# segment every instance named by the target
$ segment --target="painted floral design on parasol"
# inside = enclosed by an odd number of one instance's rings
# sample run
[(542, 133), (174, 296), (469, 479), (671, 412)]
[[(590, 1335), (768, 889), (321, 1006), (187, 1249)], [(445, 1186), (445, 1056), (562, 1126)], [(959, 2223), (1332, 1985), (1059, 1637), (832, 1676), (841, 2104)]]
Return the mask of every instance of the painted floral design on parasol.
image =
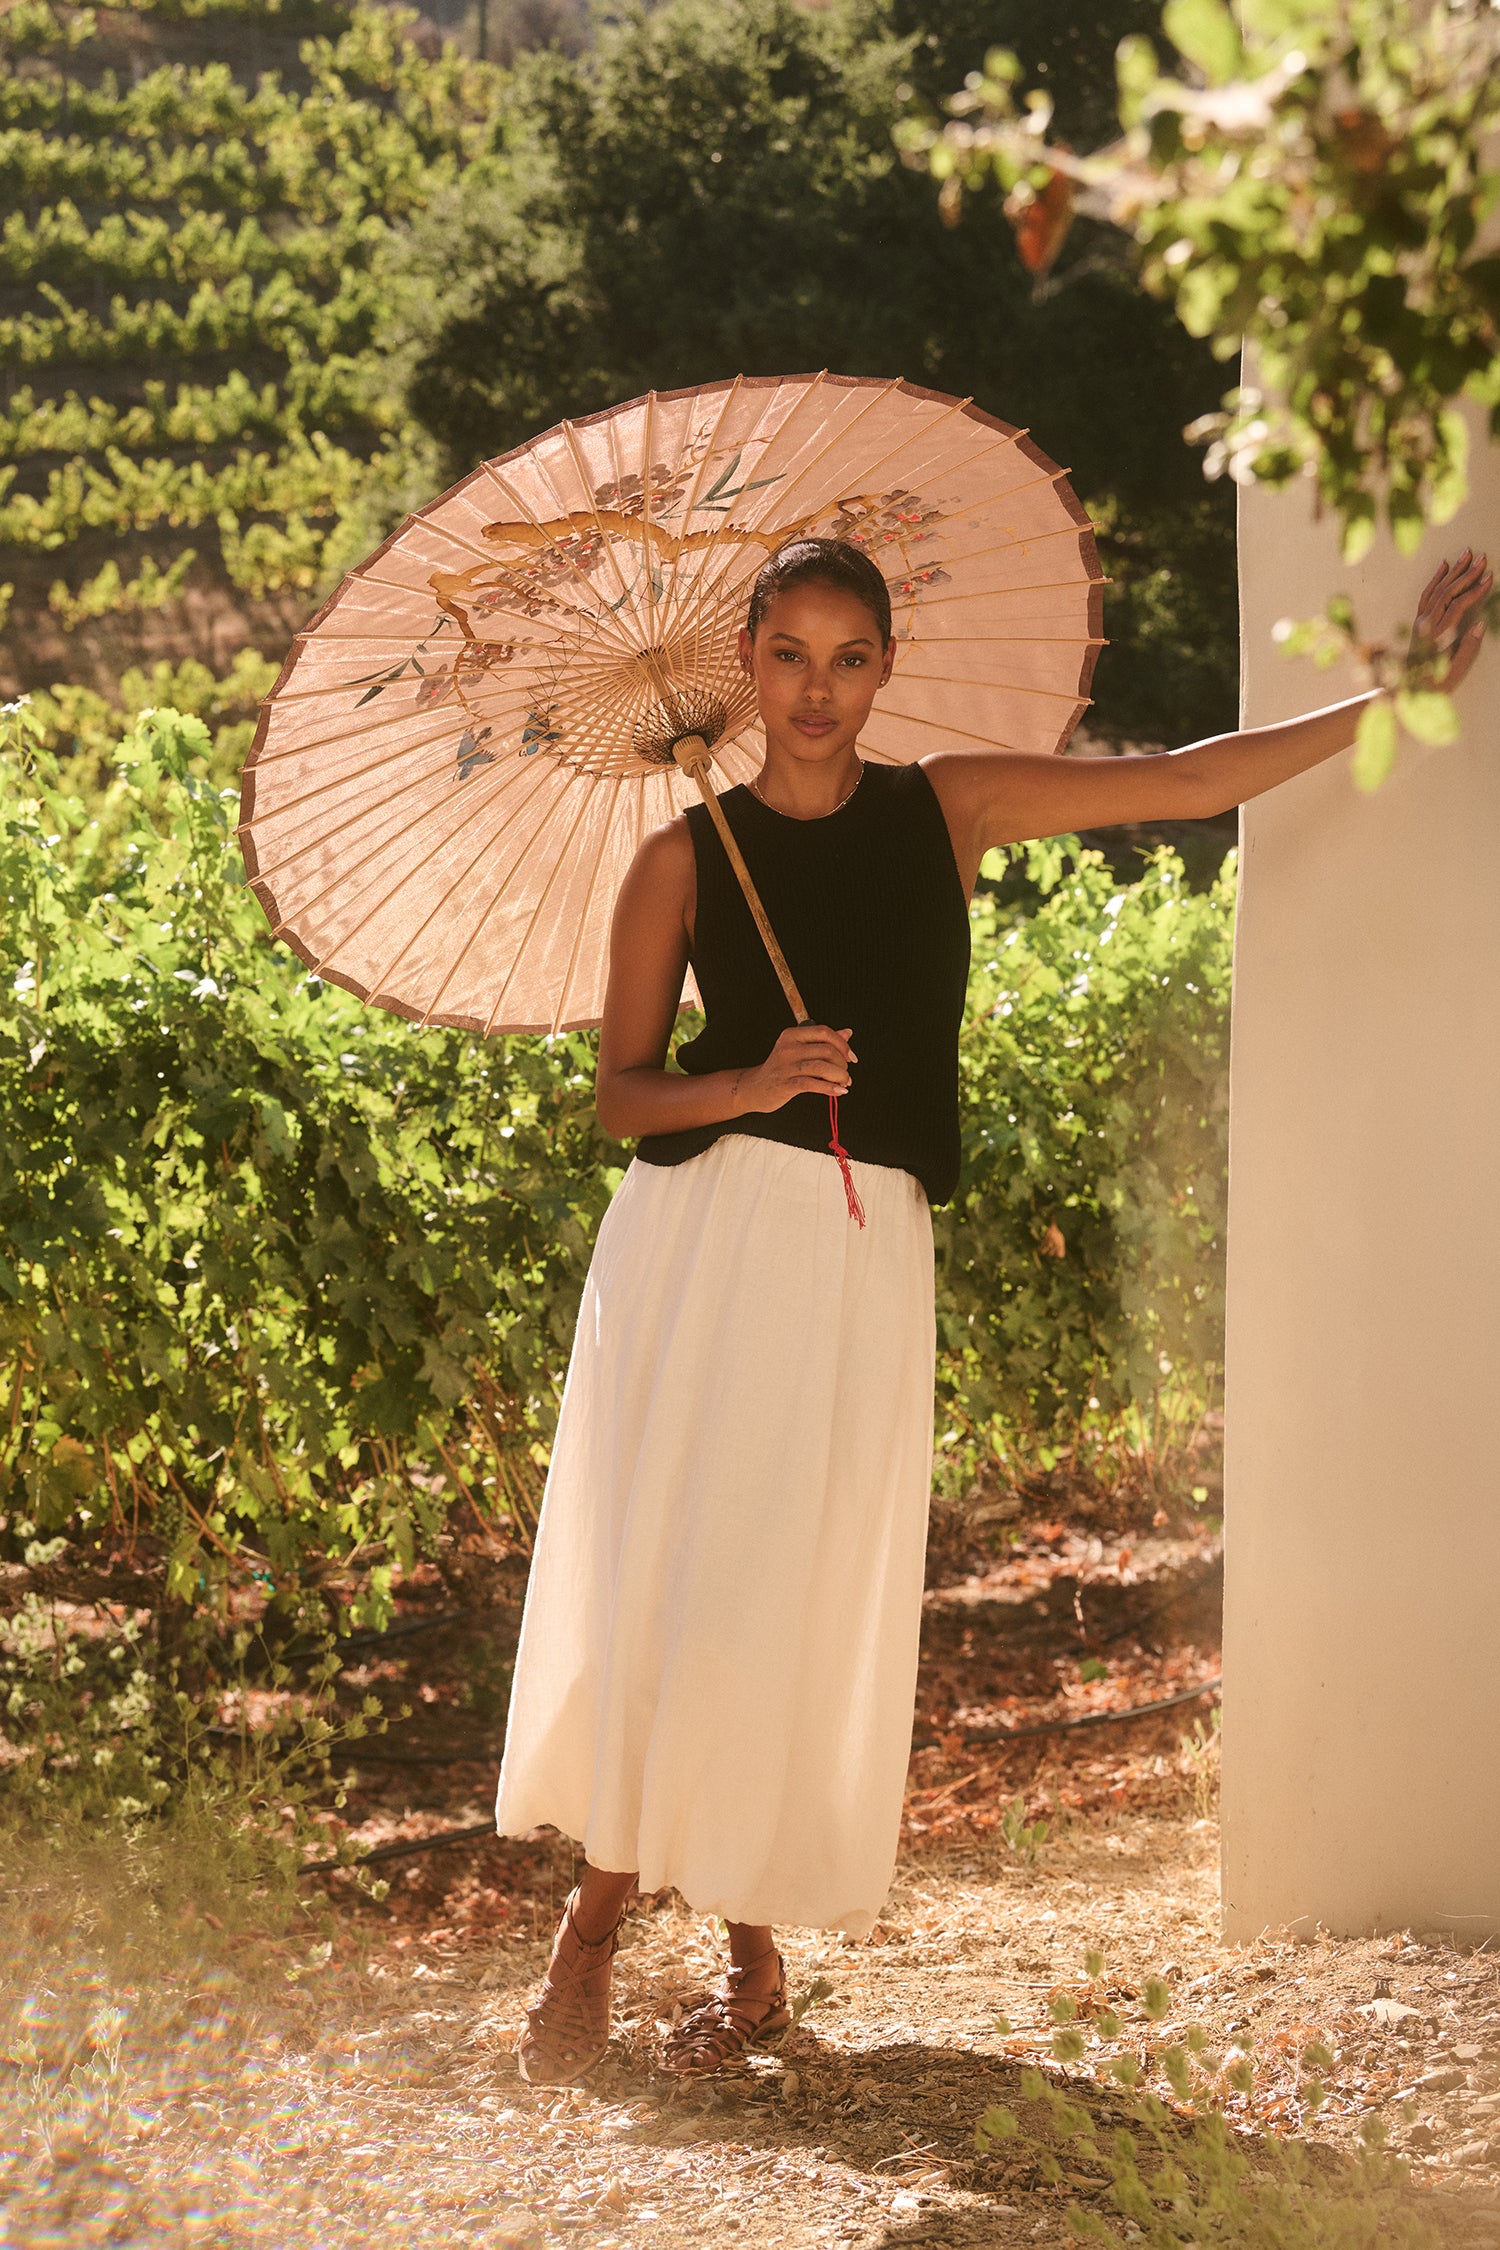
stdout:
[(345, 583), (300, 636), (263, 711), (246, 770), (242, 834), (249, 877), (273, 927), (320, 976), (417, 1020), (488, 1032), (570, 1028), (599, 1020), (612, 903), (640, 839), (703, 791), (716, 813), (706, 755), (727, 784), (751, 779), (764, 755), (752, 691), (738, 664), (737, 637), (750, 585), (767, 556), (799, 535), (842, 536), (873, 555), (891, 588), (899, 655), (860, 748), (887, 763), (958, 743), (1056, 750), (1081, 715), (1101, 638), (1102, 578), (1087, 517), (1059, 471), (1024, 434), (961, 402), (907, 384), (823, 375), (724, 383), (645, 398), (552, 431), (476, 471), (409, 521)]

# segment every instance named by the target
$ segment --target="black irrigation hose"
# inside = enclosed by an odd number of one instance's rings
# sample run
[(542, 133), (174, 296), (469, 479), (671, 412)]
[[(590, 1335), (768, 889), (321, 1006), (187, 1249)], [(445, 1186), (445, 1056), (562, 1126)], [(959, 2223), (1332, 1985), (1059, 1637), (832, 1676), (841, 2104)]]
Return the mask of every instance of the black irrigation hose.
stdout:
[[(1016, 1728), (966, 1730), (961, 1737), (965, 1746), (1006, 1742), (1125, 1722), (1165, 1711), (1218, 1691), (1222, 1686), (1222, 1677), (1217, 1677), (1198, 1686), (1150, 1703), (1121, 1710), (1093, 1713)], [(913, 1741), (913, 1750), (934, 1747), (941, 1738), (929, 1737)]]
[(498, 1764), (499, 1749), (487, 1747), (467, 1752), (442, 1752), (369, 1747), (362, 1738), (333, 1745), (329, 1755), (365, 1764), (448, 1767), (469, 1764)]
[[(394, 1639), (467, 1620), (476, 1613), (471, 1609), (461, 1608), (426, 1617), (400, 1619), (384, 1629), (364, 1629), (333, 1641), (334, 1652), (341, 1658), (348, 1651), (377, 1648)], [(281, 1660), (289, 1664), (307, 1666), (319, 1661), (328, 1644), (314, 1640), (310, 1646), (299, 1647), (298, 1643), (311, 1639), (304, 1630), (298, 1630), (278, 1651)]]
[(420, 1618), (400, 1619), (383, 1629), (365, 1629), (341, 1639), (335, 1644), (337, 1651), (381, 1645), (386, 1641), (466, 1620), (473, 1614), (468, 1608), (462, 1608)]
[[(1219, 1677), (1172, 1696), (1126, 1710), (1097, 1713), (1020, 1728), (971, 1731), (963, 1736), (966, 1745), (1023, 1739), (1132, 1720), (1169, 1710), (1219, 1690), (1223, 1683)], [(347, 1861), (336, 1858), (305, 1864), (298, 1872), (299, 1877), (411, 1855), (496, 1832), (491, 1820), (439, 1832), (421, 1839), (406, 1840), (374, 1848)], [(913, 1742), (914, 1749), (936, 1746), (933, 1738)]]
[(495, 1823), (491, 1820), (437, 1832), (424, 1838), (399, 1841), (370, 1849), (349, 1860), (334, 1858), (305, 1864), (298, 1871), (298, 1877), (327, 1872), (420, 1853), (449, 1844), (486, 1835), (492, 1837), (496, 1835)]
[[(420, 1751), (368, 1746), (363, 1738), (332, 1745), (330, 1755), (358, 1763), (393, 1766), (434, 1767), (498, 1763), (501, 1745), (465, 1752)], [(1201, 1689), (1132, 1711), (1091, 1715), (1080, 1719), (1049, 1722), (1034, 1728), (964, 1736), (966, 1743), (1062, 1731), (1072, 1727), (1108, 1723), (1172, 1706), (1178, 1702), (1191, 1700), (1208, 1690)], [(1180, 1588), (1135, 1620), (1106, 1634), (1095, 1634), (1078, 1643), (1079, 1647), (1106, 1646), (1139, 1630), (1143, 1625), (1200, 1589)], [(414, 1631), (471, 1614), (463, 1611), (401, 1625), (393, 1631)], [(914, 1749), (933, 1746), (936, 1738), (925, 1738), (912, 1744)], [(209, 1729), (210, 1733), (233, 1733), (232, 1729)]]
[[(1045, 1722), (1027, 1727), (966, 1731), (963, 1736), (965, 1746), (1024, 1739), (1121, 1722), (1158, 1713), (1217, 1691), (1223, 1682), (1217, 1677), (1203, 1685), (1145, 1705)], [(457, 1753), (387, 1750), (365, 1747), (360, 1740), (336, 1745), (331, 1754), (373, 1764), (449, 1767), (466, 1764), (486, 1764), (498, 1762), (499, 1749)], [(934, 1747), (940, 1738), (928, 1737), (913, 1740), (912, 1750)]]

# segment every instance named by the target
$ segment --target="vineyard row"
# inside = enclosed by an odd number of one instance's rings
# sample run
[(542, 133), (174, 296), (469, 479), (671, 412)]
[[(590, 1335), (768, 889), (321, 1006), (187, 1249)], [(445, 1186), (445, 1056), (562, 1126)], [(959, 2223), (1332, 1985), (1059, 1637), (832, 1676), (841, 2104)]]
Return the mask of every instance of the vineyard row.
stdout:
[(368, 460), (315, 434), (276, 453), (240, 453), (224, 468), (210, 472), (199, 460), (181, 464), (154, 458), (138, 460), (111, 448), (107, 456), (112, 475), (74, 459), (51, 473), (45, 496), (4, 495), (15, 469), (0, 470), (0, 542), (49, 552), (89, 531), (141, 532), (161, 524), (190, 528), (231, 513), (328, 515), (344, 505), (368, 477)]
[(0, 281), (38, 285), (45, 280), (60, 288), (106, 281), (119, 285), (225, 283), (242, 274), (261, 281), (279, 273), (302, 286), (335, 287), (345, 266), (362, 263), (388, 230), (376, 217), (348, 217), (327, 227), (305, 227), (273, 235), (251, 216), (234, 225), (221, 213), (192, 212), (178, 224), (157, 213), (115, 212), (91, 227), (75, 205), (66, 201), (43, 212), (34, 225), (13, 211), (0, 228)]
[(323, 355), (356, 353), (368, 345), (380, 303), (371, 277), (345, 271), (337, 295), (321, 301), (278, 276), (258, 291), (247, 276), (219, 288), (201, 284), (183, 311), (157, 298), (134, 303), (115, 297), (107, 320), (71, 303), (47, 283), (40, 292), (59, 309), (52, 319), (27, 314), (0, 321), (0, 363), (37, 368), (68, 362), (89, 366), (115, 366), (165, 355), (188, 358), (212, 354), (294, 357), (305, 351)]
[(29, 386), (18, 390), (0, 416), (0, 461), (24, 461), (49, 452), (85, 456), (116, 448), (138, 450), (153, 446), (209, 447), (258, 438), (292, 438), (354, 424), (389, 428), (395, 410), (370, 402), (366, 377), (354, 359), (335, 358), (324, 361), (293, 360), (280, 383), (255, 384), (237, 368), (219, 385), (179, 385), (170, 394), (164, 382), (147, 382), (141, 402), (121, 407), (70, 392), (60, 399), (40, 398)]
[(351, 111), (343, 127), (320, 134), (288, 134), (261, 162), (256, 151), (241, 139), (139, 149), (12, 131), (0, 133), (0, 204), (30, 213), (34, 224), (43, 210), (64, 202), (106, 211), (130, 205), (257, 214), (288, 210), (320, 223), (339, 224), (372, 211), (392, 220), (424, 206), (442, 177), (441, 159), (429, 158), (399, 121)]

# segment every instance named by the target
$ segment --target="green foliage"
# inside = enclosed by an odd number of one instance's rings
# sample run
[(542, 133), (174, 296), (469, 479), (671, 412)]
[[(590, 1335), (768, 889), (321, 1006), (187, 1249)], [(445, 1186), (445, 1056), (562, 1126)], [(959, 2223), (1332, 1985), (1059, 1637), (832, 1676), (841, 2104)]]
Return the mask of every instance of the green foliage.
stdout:
[(126, 667), (112, 697), (82, 685), (62, 683), (29, 699), (29, 706), (47, 744), (67, 747), (67, 786), (112, 830), (122, 811), (118, 794), (107, 796), (115, 777), (119, 742), (145, 711), (169, 707), (204, 722), (213, 744), (207, 767), (213, 779), (225, 785), (237, 776), (252, 739), (259, 703), (274, 683), (278, 667), (254, 649), (241, 648), (227, 671), (217, 673), (193, 657), (175, 664), (160, 658), (149, 667)]
[[(1254, 2086), (1254, 2067), (1243, 2051), (1232, 2062), (1213, 2051), (1207, 2027), (1191, 2022), (1176, 2043), (1111, 2058), (1104, 2066), (1108, 2078), (1133, 2095), (1122, 2111), (1117, 2099), (1089, 2107), (1086, 2077), (1074, 2071), (1064, 2085), (1033, 2068), (1019, 2073), (1019, 2092), (1028, 2109), (1024, 2119), (999, 2104), (987, 2109), (975, 2123), (975, 2147), (982, 2156), (999, 2150), (1008, 2168), (1027, 2163), (1055, 2185), (1062, 2178), (1061, 2150), (1073, 2184), (1092, 2187), (1096, 2208), (1069, 2207), (1066, 2218), (1074, 2240), (1171, 2250), (1209, 2241), (1249, 2250), (1375, 2250), (1376, 2244), (1396, 2244), (1400, 2250), (1436, 2250), (1437, 2236), (1410, 2206), (1406, 2167), (1383, 2153), (1384, 2128), (1374, 2116), (1366, 2119), (1358, 2156), (1315, 2164), (1306, 2146), (1293, 2140), (1259, 2138), (1230, 2126), (1224, 2096), (1247, 2097)], [(1054, 2058), (1066, 2067), (1083, 2061), (1089, 2042), (1073, 2019), (1085, 2016), (1106, 2046), (1122, 2036), (1121, 2018), (1102, 2004), (1105, 1993), (1103, 1954), (1089, 1948), (1081, 2005), (1060, 1991), (1049, 2002), (1052, 2020), (1068, 2026), (1053, 2038)], [(1140, 2000), (1147, 2021), (1159, 2021), (1169, 2007), (1166, 1985), (1150, 1979)], [(1331, 2069), (1334, 2056), (1314, 2038), (1300, 2056), (1304, 2070)], [(1299, 2098), (1314, 2111), (1324, 2092), (1315, 2080), (1303, 2080)], [(1158, 2072), (1170, 2099), (1139, 2089)], [(1101, 2199), (1114, 2207), (1109, 2219), (1096, 2206)]]
[(939, 1287), (939, 1398), (950, 1441), (986, 1454), (1023, 1432), (1030, 1444), (1152, 1402), (1184, 1372), (1195, 1390), (1221, 1361), (1228, 994), (1231, 960), (1232, 861), (1208, 893), (1189, 892), (1175, 856), (1158, 851), (1134, 883), (1118, 887), (1099, 854), (1052, 842), (1021, 854), (1048, 895), (1033, 915), (1008, 921), (985, 902), (976, 905), (968, 1030), (961, 1050), (964, 1176), (955, 1205), (936, 1216)]
[(1210, 1817), (1217, 1806), (1222, 1738), (1222, 1708), (1215, 1704), (1205, 1718), (1195, 1720), (1191, 1732), (1180, 1738), (1180, 1751), (1190, 1776), (1195, 1815), (1200, 1819)]
[[(1441, 746), (1457, 740), (1460, 728), (1456, 705), (1445, 686), (1451, 659), (1415, 630), (1387, 642), (1366, 639), (1361, 633), (1351, 600), (1344, 596), (1330, 598), (1324, 614), (1307, 621), (1279, 620), (1272, 637), (1290, 655), (1307, 655), (1322, 669), (1347, 654), (1381, 697), (1360, 714), (1351, 769), (1356, 785), (1367, 792), (1378, 790), (1393, 769), (1401, 728), (1418, 741)], [(1464, 619), (1465, 629), (1481, 619), (1491, 631), (1500, 620), (1500, 594), (1493, 593)]]
[[(816, 340), (818, 360), (849, 372), (892, 371), (911, 321), (887, 270), (900, 211), (922, 226), (889, 147), (887, 119), (904, 56), (875, 0), (814, 13), (785, 0), (674, 0), (660, 9), (629, 8), (586, 58), (525, 57), (506, 114), (504, 144), (414, 225), (400, 276), (401, 337), (411, 362), (407, 394), (417, 415), (445, 444), (455, 469), (478, 445), (498, 453), (564, 413), (586, 413), (646, 389), (804, 366)], [(926, 359), (944, 358), (943, 324), (934, 331)]]
[(1180, 76), (1163, 71), (1149, 39), (1124, 40), (1118, 56), (1122, 139), (1085, 158), (1048, 139), (1051, 98), (1039, 91), (1018, 107), (1016, 58), (998, 50), (951, 105), (951, 121), (910, 124), (901, 134), (906, 155), (944, 181), (947, 196), (998, 179), (1020, 225), (1048, 192), (1074, 210), (1111, 222), (1134, 237), (1143, 280), (1223, 359), (1252, 343), (1261, 387), (1240, 389), (1191, 433), (1209, 441), (1208, 472), (1280, 486), (1306, 475), (1341, 520), (1350, 561), (1367, 551), (1381, 510), (1400, 549), (1413, 552), (1428, 521), (1447, 521), (1466, 491), (1464, 426), (1453, 402), (1465, 393), (1486, 405), (1500, 430), (1500, 266), (1482, 229), (1500, 191), (1494, 131), (1500, 68), (1500, 23), (1492, 8), (1411, 0), (1250, 0), (1236, 12), (1219, 0), (1170, 0), (1162, 25), (1189, 65)]
[[(1178, 744), (1230, 729), (1235, 723), (1234, 703), (1225, 688), (1236, 675), (1238, 656), (1237, 558), (1234, 513), (1221, 492), (1199, 488), (1171, 496), (1107, 492), (1089, 501), (1102, 564), (1108, 575), (1105, 628), (1111, 640), (1100, 656), (1088, 731), (1114, 744)], [(1179, 446), (1179, 461), (1192, 458)]]
[[(517, 53), (514, 77), (432, 48), (402, 13), (336, 0), (164, 0), (140, 12), (23, 0), (0, 21), (0, 235), (0, 361), (11, 381), (0, 415), (0, 538), (15, 551), (10, 680), (39, 694), (64, 680), (128, 711), (120, 676), (172, 651), (200, 653), (209, 611), (216, 641), (277, 654), (310, 605), (444, 480), (567, 414), (730, 371), (829, 366), (926, 380), (1033, 428), (1098, 510), (1110, 588), (1093, 726), (1113, 741), (1167, 741), (1233, 723), (1235, 669), (1232, 506), (1201, 491), (1177, 432), (1219, 396), (1212, 355), (1135, 284), (1102, 227), (1059, 287), (1035, 292), (1004, 233), (951, 232), (890, 148), (890, 115), (994, 37), (1014, 38), (1081, 132), (1104, 113), (1116, 40), (1150, 21), (1149, 0), (1115, 0), (1083, 24), (1030, 0), (971, 0), (936, 12), (920, 1), (675, 0), (604, 23), (591, 53)], [(159, 65), (139, 75), (126, 27), (143, 12)], [(526, 17), (578, 48), (576, 10)], [(185, 19), (208, 16), (223, 44), (212, 63)], [(508, 55), (525, 25), (508, 15), (491, 23)]]
[(1388, 776), (1394, 762), (1396, 750), (1396, 719), (1393, 707), (1382, 699), (1368, 705), (1359, 715), (1352, 769), (1357, 786), (1368, 793), (1377, 790)]
[(831, 1981), (818, 1975), (809, 1986), (795, 1997), (791, 2004), (791, 2020), (795, 2026), (809, 2010), (831, 1997), (836, 1989)]
[[(848, 0), (818, 11), (788, 0), (668, 0), (661, 7), (624, 9), (587, 55), (522, 57), (490, 151), (403, 230), (385, 260), (394, 311), (382, 333), (412, 412), (440, 444), (454, 474), (567, 415), (588, 414), (648, 389), (681, 387), (733, 373), (829, 367), (853, 374), (906, 374), (1031, 428), (1106, 521), (1106, 566), (1114, 575), (1094, 722), (1112, 738), (1163, 741), (1233, 723), (1236, 658), (1232, 506), (1204, 491), (1179, 429), (1219, 395), (1214, 362), (1114, 261), (1082, 259), (1066, 287), (1038, 298), (1004, 231), (944, 227), (924, 184), (895, 161), (889, 123), (919, 67), (932, 67), (924, 12), (886, 0)], [(1109, 19), (1067, 38), (1036, 32), (1060, 84), (1110, 68)]]
[[(0, 423), (0, 538), (16, 555), (17, 613), (38, 612), (43, 631), (14, 644), (15, 678), (40, 686), (61, 670), (58, 624), (69, 633), (68, 675), (113, 689), (146, 610), (177, 627), (206, 600), (233, 608), (274, 647), (284, 643), (288, 600), (304, 605), (435, 483), (429, 448), (384, 381), (373, 339), (382, 304), (373, 266), (380, 244), (484, 142), (500, 78), (447, 50), (433, 60), (412, 43), (410, 14), (329, 0), (175, 0), (146, 11), (160, 18), (217, 16), (227, 57), (119, 75), (119, 10), (76, 11), (61, 0), (27, 0), (0, 20), (1, 109), (0, 360), (12, 379)], [(245, 72), (242, 34), (288, 68)]]
[(1024, 2151), (1048, 2179), (1061, 2175), (1054, 2150), (1065, 2144), (1071, 2171), (1085, 2164), (1100, 2182), (1114, 2217), (1073, 2204), (1066, 2217), (1076, 2241), (1167, 2250), (1208, 2240), (1240, 2250), (1437, 2250), (1438, 2233), (1411, 2203), (1406, 2165), (1385, 2153), (1377, 2120), (1354, 2158), (1328, 2167), (1295, 2140), (1254, 2140), (1232, 2130), (1217, 2104), (1218, 2059), (1206, 2054), (1206, 2034), (1194, 2059), (1190, 2046), (1170, 2049), (1159, 2058), (1173, 2100), (1142, 2093), (1129, 2104), (1125, 2121), (1105, 2129), (1074, 2096), (1036, 2073), (1023, 2074), (1023, 2094), (1042, 2111), (1034, 2130), (1024, 2131), (1007, 2110), (988, 2110), (976, 2126), (976, 2145), (983, 2154), (1003, 2141), (1008, 2162)]
[(1042, 1816), (1028, 1824), (1024, 1798), (1018, 1797), (1004, 1808), (1000, 1825), (1002, 1837), (1011, 1853), (1033, 1865), (1048, 1834), (1048, 1823)]
[(893, 19), (897, 32), (914, 40), (905, 76), (920, 102), (938, 103), (997, 46), (1015, 53), (1025, 82), (1041, 85), (1052, 99), (1057, 129), (1073, 146), (1094, 147), (1116, 130), (1116, 50), (1123, 38), (1157, 31), (1161, 0), (1094, 0), (1087, 10), (1058, 8), (1053, 0), (946, 0), (937, 8), (918, 0), (895, 0)]
[(1018, 2120), (1013, 2112), (999, 2105), (993, 2105), (982, 2114), (975, 2126), (975, 2147), (981, 2154), (989, 2152), (997, 2143), (1013, 2139), (1018, 2133)]
[(239, 1880), (294, 1878), (305, 1826), (304, 1809), (330, 1797), (329, 1758), (335, 1747), (364, 1736), (381, 1711), (377, 1698), (366, 1696), (360, 1712), (336, 1725), (328, 1716), (326, 1692), (339, 1665), (324, 1636), (319, 1655), (294, 1669), (255, 1631), (242, 1625), (212, 1647), (202, 1629), (176, 1636), (143, 1611), (120, 1617), (105, 1605), (92, 1614), (58, 1607), (33, 1591), (0, 1624), (0, 1731), (6, 1739), (6, 1797), (13, 1824), (79, 1824), (90, 1831), (131, 1830), (144, 1820), (166, 1817), (190, 1835), (217, 1820), (225, 1829), (218, 1854), (222, 1872)]
[(15, 1558), (44, 1562), (56, 1537), (127, 1545), (144, 1534), (181, 1600), (206, 1599), (232, 1560), (250, 1564), (283, 1591), (314, 1556), (363, 1557), (366, 1616), (381, 1613), (394, 1564), (409, 1564), (456, 1500), (527, 1536), (592, 1231), (617, 1172), (592, 1120), (590, 1052), (584, 1040), (477, 1044), (452, 1033), (419, 1033), (310, 980), (287, 952), (269, 945), (230, 838), (234, 801), (195, 770), (208, 741), (201, 722), (162, 710), (137, 722), (100, 821), (87, 823), (42, 756), (0, 768), (0, 883), (11, 906), (0, 941), (0, 1376), (0, 1494)]
[[(268, 937), (233, 844), (234, 796), (206, 776), (207, 726), (171, 708), (141, 711), (92, 816), (38, 747), (41, 719), (20, 706), (0, 769), (0, 884), (11, 907), (0, 935), (0, 1506), (12, 1559), (45, 1570), (69, 1542), (116, 1552), (141, 1545), (180, 1602), (213, 1605), (230, 1569), (256, 1571), (286, 1607), (328, 1558), (363, 1571), (360, 1618), (382, 1614), (393, 1570), (432, 1542), (453, 1506), (529, 1539), (590, 1243), (623, 1161), (594, 1121), (590, 1038), (476, 1040), (413, 1027), (319, 983)], [(1030, 868), (1049, 893), (1030, 915), (977, 905), (974, 1010), (962, 1044), (966, 1166), (957, 1206), (939, 1215), (940, 1404), (947, 1456), (975, 1464), (1073, 1438), (1175, 1385), (1198, 1403), (1218, 1358), (1229, 884), (1195, 897), (1166, 853), (1118, 888), (1097, 856), (1070, 842), (1032, 848)], [(1016, 1807), (1006, 1840), (1030, 1856), (1046, 1830)]]

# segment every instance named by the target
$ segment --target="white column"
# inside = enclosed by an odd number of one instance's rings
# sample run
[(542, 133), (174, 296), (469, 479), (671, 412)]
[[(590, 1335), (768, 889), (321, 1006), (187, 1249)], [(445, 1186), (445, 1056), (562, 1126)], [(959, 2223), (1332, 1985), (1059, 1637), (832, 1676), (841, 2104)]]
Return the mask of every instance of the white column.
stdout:
[[(1464, 736), (1451, 749), (1402, 744), (1394, 776), (1374, 798), (1360, 796), (1341, 757), (1245, 808), (1233, 1026), (1228, 1304), (1223, 1911), (1231, 1940), (1286, 1924), (1350, 1934), (1406, 1925), (1478, 1936), (1500, 1928), (1500, 647), (1490, 646), (1459, 696)], [(1277, 618), (1313, 616), (1341, 588), (1372, 636), (1408, 617), (1437, 558), (1470, 544), (1500, 552), (1500, 455), (1474, 418), (1470, 502), (1408, 562), (1382, 541), (1358, 569), (1340, 563), (1334, 527), (1314, 522), (1306, 494), (1245, 493), (1240, 514), (1244, 720), (1257, 725), (1356, 691), (1362, 682), (1285, 657), (1270, 640)]]

